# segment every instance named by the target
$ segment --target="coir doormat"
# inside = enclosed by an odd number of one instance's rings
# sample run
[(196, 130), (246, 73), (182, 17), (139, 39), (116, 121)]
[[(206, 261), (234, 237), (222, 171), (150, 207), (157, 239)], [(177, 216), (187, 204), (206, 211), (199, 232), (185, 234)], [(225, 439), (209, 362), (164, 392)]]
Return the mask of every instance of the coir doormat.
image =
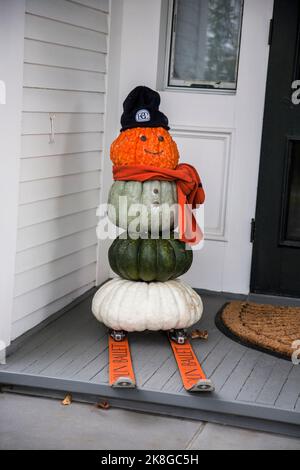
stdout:
[(282, 358), (290, 360), (295, 349), (293, 349), (293, 343), (300, 340), (300, 308), (294, 307), (287, 307), (259, 304), (247, 302), (236, 301), (226, 304), (216, 317), (216, 325), (223, 333), (241, 344)]

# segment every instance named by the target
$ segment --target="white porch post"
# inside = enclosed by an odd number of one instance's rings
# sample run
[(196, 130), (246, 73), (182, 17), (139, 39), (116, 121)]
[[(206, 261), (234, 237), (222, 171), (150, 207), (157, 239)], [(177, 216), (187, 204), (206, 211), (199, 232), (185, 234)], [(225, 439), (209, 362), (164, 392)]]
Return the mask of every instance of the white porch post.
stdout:
[[(10, 344), (11, 318), (13, 300), (17, 223), (17, 214), (19, 175), (20, 148), (23, 70), (24, 30), (25, 8), (25, 0), (1, 0), (0, 9), (0, 55), (1, 59), (0, 74), (0, 81), (2, 81), (2, 97), (0, 107), (0, 212), (1, 216), (0, 251), (0, 341), (4, 342), (6, 346)], [(4, 97), (4, 87), (6, 92)]]
[[(120, 95), (120, 71), (122, 55), (122, 38), (123, 16), (123, 0), (118, 1), (110, 0), (110, 18), (109, 35), (107, 85), (105, 125), (104, 139), (103, 158), (101, 172), (101, 198), (100, 203), (104, 204), (107, 203), (110, 187), (113, 182), (112, 175), (112, 165), (110, 159), (110, 145), (119, 133), (120, 127), (120, 119), (122, 106)], [(107, 253), (112, 240), (107, 239), (98, 241), (96, 284), (98, 286), (109, 278), (111, 274)]]

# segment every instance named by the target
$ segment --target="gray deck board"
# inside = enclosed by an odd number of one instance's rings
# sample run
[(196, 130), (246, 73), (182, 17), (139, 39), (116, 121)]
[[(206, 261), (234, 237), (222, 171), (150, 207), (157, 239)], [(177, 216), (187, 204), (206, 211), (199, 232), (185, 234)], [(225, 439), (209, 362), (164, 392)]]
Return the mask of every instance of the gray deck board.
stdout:
[(291, 410), (295, 409), (300, 393), (300, 370), (299, 366), (294, 366), (291, 371), (286, 381), (283, 386), (277, 399), (275, 405), (280, 408), (285, 409)]
[[(89, 348), (86, 349), (84, 353), (77, 357), (71, 362), (66, 366), (65, 366), (54, 376), (58, 376), (60, 378), (66, 378), (70, 379), (73, 378), (97, 357), (99, 357), (102, 352), (107, 348), (107, 339), (106, 334), (104, 338), (104, 336), (99, 337), (99, 340), (93, 340)], [(100, 363), (99, 368), (100, 370)]]
[(272, 372), (274, 366), (277, 360), (272, 356), (262, 354), (246, 382), (245, 383), (237, 398), (240, 401), (255, 402), (266, 382), (269, 378)]
[(167, 353), (167, 358), (160, 364), (159, 368), (151, 373), (147, 379), (143, 381), (143, 388), (150, 390), (161, 390), (165, 384), (173, 374), (175, 370), (176, 366), (173, 354), (169, 352), (169, 356)]
[(211, 378), (217, 368), (234, 346), (234, 342), (229, 342), (226, 337), (222, 337), (220, 341), (218, 342), (216, 346), (210, 353), (202, 362), (203, 367), (208, 377)]
[(245, 353), (244, 348), (238, 344), (234, 344), (232, 348), (226, 356), (222, 362), (220, 362), (218, 366), (210, 377), (215, 387), (217, 393), (219, 393), (223, 386), (231, 375), (239, 363)]
[(214, 382), (217, 391), (213, 394), (191, 395), (184, 390), (174, 357), (167, 338), (163, 333), (143, 333), (131, 334), (129, 338), (138, 388), (134, 390), (112, 390), (108, 385), (108, 339), (107, 330), (95, 320), (90, 311), (91, 298), (86, 299), (66, 313), (25, 339), (17, 340), (12, 353), (8, 358), (7, 365), (0, 367), (0, 382), (26, 388), (71, 391), (90, 396), (106, 396), (112, 400), (116, 400), (119, 406), (132, 409), (156, 411), (173, 415), (218, 421), (223, 423), (241, 425), (254, 428), (271, 429), (274, 423), (274, 432), (282, 430), (285, 425), (295, 435), (300, 435), (300, 367), (294, 366), (290, 363), (242, 346), (225, 337), (216, 327), (214, 323), (215, 314), (228, 299), (219, 296), (204, 296), (205, 315), (196, 328), (209, 330), (208, 341), (198, 340), (192, 341), (192, 345), (206, 373)]
[(137, 352), (135, 352), (134, 348), (132, 353), (135, 363), (135, 357), (137, 357), (136, 372), (136, 379), (138, 383), (142, 383), (148, 379), (160, 366), (170, 355), (170, 351), (168, 347), (167, 338), (163, 334), (159, 333), (153, 333), (153, 338), (151, 333), (149, 333), (145, 348), (141, 337), (139, 337), (139, 342), (136, 348)]
[(41, 357), (41, 348), (50, 347), (58, 340), (65, 339), (68, 333), (69, 324), (78, 325), (82, 320), (83, 314), (86, 318), (86, 310), (88, 310), (90, 305), (90, 298), (81, 304), (74, 308), (74, 311), (70, 311), (56, 321), (50, 324), (44, 329), (33, 335), (14, 353), (8, 357), (7, 365), (2, 368), (15, 371), (21, 371), (35, 360)]
[(294, 365), (286, 361), (282, 360), (276, 362), (273, 368), (273, 370), (269, 378), (266, 382), (258, 397), (257, 402), (261, 404), (270, 405), (274, 405), (283, 387), (283, 384), (285, 384)]
[(108, 349), (107, 345), (103, 344), (101, 352), (98, 351), (95, 357), (90, 360), (76, 373), (71, 377), (77, 381), (89, 381), (99, 373), (108, 363)]
[(163, 386), (161, 390), (165, 392), (172, 393), (180, 393), (182, 389), (182, 383), (181, 379), (180, 374), (178, 371), (177, 366), (167, 381)]
[(81, 320), (76, 323), (75, 321), (64, 336), (62, 332), (54, 341), (49, 341), (43, 345), (39, 349), (39, 354), (37, 360), (33, 363), (25, 367), (22, 371), (28, 374), (40, 374), (54, 362), (61, 360), (65, 353), (69, 351), (74, 345), (79, 342), (85, 333), (86, 329), (86, 326), (90, 323), (90, 319), (85, 319), (85, 323)]
[(224, 384), (221, 388), (220, 392), (226, 400), (236, 400), (243, 387), (251, 374), (261, 354), (253, 350), (249, 350), (245, 349), (245, 352), (242, 358), (238, 363), (231, 374), (228, 377)]
[[(62, 370), (66, 371), (71, 363), (77, 358), (78, 358), (88, 350), (89, 350), (91, 343), (97, 344), (99, 346), (100, 339), (105, 335), (106, 335), (103, 331), (102, 336), (97, 329), (95, 329), (93, 322), (89, 322), (86, 328), (82, 328), (81, 332), (82, 334), (80, 338), (66, 351), (60, 356), (55, 359), (40, 371), (41, 375), (49, 376), (54, 375), (58, 373)], [(82, 335), (86, 335), (87, 336), (83, 339)]]

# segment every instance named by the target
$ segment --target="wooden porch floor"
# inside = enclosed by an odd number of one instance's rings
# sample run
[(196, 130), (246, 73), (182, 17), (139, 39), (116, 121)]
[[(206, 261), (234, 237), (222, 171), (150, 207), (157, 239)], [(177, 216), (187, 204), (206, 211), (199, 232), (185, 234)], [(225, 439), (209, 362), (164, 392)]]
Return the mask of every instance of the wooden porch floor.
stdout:
[(203, 296), (205, 315), (198, 327), (209, 331), (209, 341), (193, 341), (193, 347), (205, 370), (216, 386), (215, 394), (191, 395), (183, 389), (178, 371), (167, 338), (161, 333), (143, 333), (129, 335), (138, 388), (134, 390), (113, 390), (108, 385), (108, 365), (107, 330), (93, 318), (90, 308), (91, 297), (86, 299), (44, 327), (16, 341), (5, 365), (0, 367), (0, 383), (16, 391), (57, 396), (71, 391), (75, 399), (91, 401), (97, 400), (101, 397), (107, 397), (114, 406), (196, 419), (292, 435), (300, 438), (300, 366), (294, 366), (289, 362), (246, 348), (228, 339), (215, 327), (214, 319), (217, 312), (228, 299), (223, 296)]

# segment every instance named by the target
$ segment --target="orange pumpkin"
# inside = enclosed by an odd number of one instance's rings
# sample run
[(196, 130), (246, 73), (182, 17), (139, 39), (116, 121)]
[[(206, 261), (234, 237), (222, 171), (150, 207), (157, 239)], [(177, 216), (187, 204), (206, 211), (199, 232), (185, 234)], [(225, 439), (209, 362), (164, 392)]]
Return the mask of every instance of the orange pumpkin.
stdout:
[(148, 128), (133, 128), (123, 131), (111, 145), (110, 157), (114, 165), (118, 166), (125, 165), (149, 165), (162, 168), (175, 169), (178, 164), (179, 158), (179, 152), (176, 144), (167, 130), (161, 127), (155, 128)]

